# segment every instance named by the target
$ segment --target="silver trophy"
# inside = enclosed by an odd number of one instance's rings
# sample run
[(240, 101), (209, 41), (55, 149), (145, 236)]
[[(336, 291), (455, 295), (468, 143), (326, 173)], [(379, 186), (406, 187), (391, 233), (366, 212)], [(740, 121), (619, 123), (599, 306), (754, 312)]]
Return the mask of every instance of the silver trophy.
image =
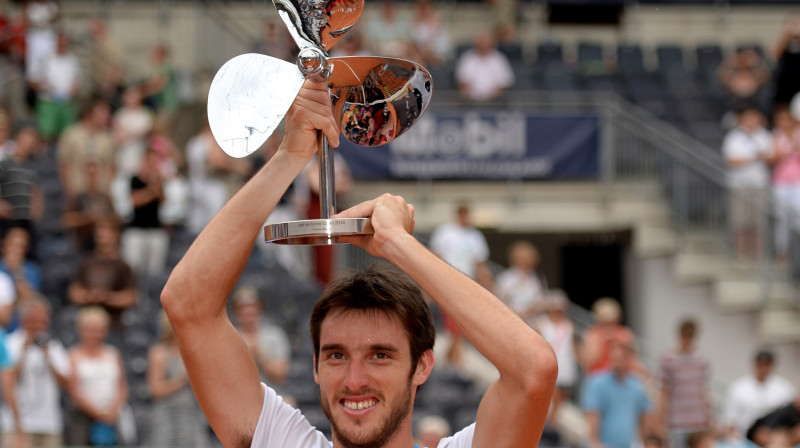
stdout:
[[(283, 119), (307, 77), (328, 82), (333, 114), (339, 124), (341, 134), (348, 140), (360, 146), (373, 147), (390, 142), (408, 130), (424, 112), (432, 97), (432, 80), (428, 71), (416, 63), (402, 59), (375, 57), (329, 57), (327, 52), (357, 21), (363, 9), (364, 0), (272, 0), (299, 48), (296, 65), (262, 54), (245, 54), (232, 58), (220, 68), (209, 87), (208, 114), (211, 130), (220, 147), (231, 157), (245, 157), (261, 147)], [(266, 242), (285, 244), (327, 245), (340, 243), (340, 236), (372, 233), (369, 218), (329, 219), (336, 212), (335, 195), (334, 155), (325, 136), (319, 131), (320, 219), (295, 221), (268, 225), (264, 229)]]

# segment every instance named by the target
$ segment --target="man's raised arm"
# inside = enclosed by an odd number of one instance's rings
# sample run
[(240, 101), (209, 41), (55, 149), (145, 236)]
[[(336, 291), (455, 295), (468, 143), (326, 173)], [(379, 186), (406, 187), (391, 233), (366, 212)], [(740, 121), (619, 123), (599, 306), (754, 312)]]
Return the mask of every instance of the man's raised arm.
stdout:
[(249, 446), (263, 405), (263, 396), (256, 367), (245, 344), (228, 319), (225, 304), (241, 273), (250, 254), (256, 237), (261, 234), (263, 223), (293, 180), (317, 151), (317, 130), (321, 129), (334, 146), (338, 145), (338, 129), (332, 115), (326, 84), (307, 81), (286, 117), (286, 134), (277, 153), (222, 209), (201, 233), (172, 273), (162, 293), (161, 300), (174, 329), (194, 392), (213, 429), (226, 447)]
[(557, 364), (555, 355), (549, 344), (490, 292), (444, 262), (428, 250), (411, 235), (414, 225), (413, 208), (400, 197), (385, 195), (375, 200), (365, 202), (337, 215), (336, 217), (371, 217), (375, 232), (373, 236), (350, 237), (350, 242), (363, 248), (372, 254), (386, 259), (405, 272), (427, 292), (457, 325), (466, 337), (500, 372), (500, 378), (490, 386), (479, 407), (473, 442), (474, 447), (532, 447), (538, 444), (547, 414), (557, 375)]

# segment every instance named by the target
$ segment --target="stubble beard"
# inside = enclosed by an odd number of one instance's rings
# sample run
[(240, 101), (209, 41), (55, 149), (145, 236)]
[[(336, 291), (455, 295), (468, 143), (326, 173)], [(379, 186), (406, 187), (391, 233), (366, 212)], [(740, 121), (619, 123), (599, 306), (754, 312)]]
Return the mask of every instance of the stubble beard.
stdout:
[(356, 434), (348, 434), (342, 431), (333, 416), (328, 402), (322, 395), (322, 390), (320, 395), (322, 408), (332, 425), (332, 430), (339, 445), (343, 448), (380, 448), (385, 446), (399, 430), (402, 423), (408, 416), (410, 412), (411, 398), (411, 382), (409, 381), (404, 393), (399, 397), (399, 401), (392, 407), (390, 413), (383, 420), (379, 422), (375, 430), (371, 434), (365, 435), (370, 438), (366, 440), (355, 440)]

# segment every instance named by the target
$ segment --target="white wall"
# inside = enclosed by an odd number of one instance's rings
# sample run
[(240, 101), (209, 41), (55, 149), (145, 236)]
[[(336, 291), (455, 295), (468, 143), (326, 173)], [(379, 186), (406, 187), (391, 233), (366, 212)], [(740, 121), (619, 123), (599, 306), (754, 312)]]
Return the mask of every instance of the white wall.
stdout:
[[(629, 255), (625, 262), (626, 293), (630, 322), (637, 334), (642, 336), (643, 351), (658, 354), (673, 346), (676, 340), (676, 328), (683, 316), (695, 315), (701, 326), (698, 344), (702, 352), (710, 358), (712, 367), (715, 393), (724, 393), (724, 386), (749, 370), (754, 353), (761, 345), (758, 339), (754, 313), (727, 313), (717, 308), (711, 300), (710, 288), (703, 285), (679, 285), (674, 281), (669, 257), (638, 259)], [(800, 350), (796, 344), (772, 346), (777, 356), (777, 371), (796, 385), (800, 385)]]

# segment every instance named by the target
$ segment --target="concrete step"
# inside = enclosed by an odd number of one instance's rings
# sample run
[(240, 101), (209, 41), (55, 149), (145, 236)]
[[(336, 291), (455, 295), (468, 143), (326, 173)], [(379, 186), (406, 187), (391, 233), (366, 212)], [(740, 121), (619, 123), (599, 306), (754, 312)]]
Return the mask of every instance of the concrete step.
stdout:
[(800, 312), (796, 307), (776, 306), (772, 306), (760, 311), (758, 322), (760, 332), (762, 336), (767, 342), (776, 343), (789, 343), (800, 342)]

